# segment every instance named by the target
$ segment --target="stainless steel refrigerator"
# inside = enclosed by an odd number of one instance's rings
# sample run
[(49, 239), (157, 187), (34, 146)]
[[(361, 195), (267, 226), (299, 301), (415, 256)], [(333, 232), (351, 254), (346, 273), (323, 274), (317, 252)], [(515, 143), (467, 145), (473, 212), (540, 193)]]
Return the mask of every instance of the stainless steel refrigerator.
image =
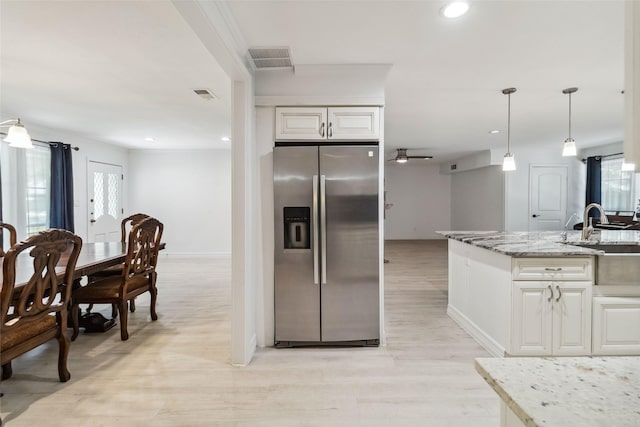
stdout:
[(274, 272), (275, 322), (275, 347), (322, 344), (379, 345), (379, 287), (379, 155), (377, 146), (333, 146), (276, 146), (274, 150), (275, 266)]

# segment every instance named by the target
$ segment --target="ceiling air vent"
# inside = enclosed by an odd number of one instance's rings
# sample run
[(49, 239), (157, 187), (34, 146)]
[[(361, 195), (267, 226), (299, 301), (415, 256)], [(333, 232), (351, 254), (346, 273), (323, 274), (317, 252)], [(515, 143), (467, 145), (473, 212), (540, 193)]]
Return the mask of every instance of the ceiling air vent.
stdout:
[(204, 99), (207, 100), (212, 100), (217, 98), (217, 97), (214, 93), (207, 89), (194, 89), (193, 91), (199, 96)]
[(249, 48), (249, 54), (254, 64), (256, 69), (273, 69), (292, 68), (293, 66), (290, 53), (290, 49), (287, 47), (272, 47), (270, 48)]

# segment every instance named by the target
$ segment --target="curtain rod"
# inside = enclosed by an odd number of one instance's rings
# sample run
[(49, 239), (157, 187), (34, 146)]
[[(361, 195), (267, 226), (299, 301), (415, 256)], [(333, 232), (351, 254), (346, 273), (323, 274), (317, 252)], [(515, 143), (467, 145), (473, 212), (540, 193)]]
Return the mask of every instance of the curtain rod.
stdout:
[[(624, 154), (625, 153), (619, 152), (621, 153), (616, 153), (607, 155), (603, 155), (591, 156), (589, 157), (604, 158), (618, 156), (620, 156)], [(585, 158), (584, 158), (580, 160), (584, 163), (586, 163), (587, 159)]]
[[(39, 140), (37, 139), (31, 138), (31, 140), (36, 142), (44, 144), (48, 144), (50, 146), (56, 146), (59, 144), (56, 142), (52, 142)], [(75, 146), (76, 147), (72, 146), (69, 147), (75, 151), (79, 151), (79, 147)], [(7, 136), (7, 134), (3, 132), (0, 132), (0, 136), (1, 135)]]

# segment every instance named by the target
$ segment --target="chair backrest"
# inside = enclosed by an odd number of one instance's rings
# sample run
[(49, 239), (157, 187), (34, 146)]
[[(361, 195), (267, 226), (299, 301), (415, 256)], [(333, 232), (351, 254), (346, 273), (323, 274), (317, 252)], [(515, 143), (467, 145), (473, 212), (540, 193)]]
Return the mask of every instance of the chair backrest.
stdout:
[[(51, 313), (58, 312), (64, 309), (69, 303), (75, 267), (82, 245), (82, 239), (67, 230), (51, 229), (32, 236), (22, 242), (18, 243), (8, 250), (3, 260), (3, 280), (0, 295), (0, 303), (2, 320), (1, 327), (2, 331), (17, 327), (28, 322), (38, 322)], [(16, 269), (17, 264), (22, 268), (32, 268), (33, 272), (27, 283), (15, 289)], [(22, 252), (27, 251), (32, 260), (26, 258), (27, 254), (20, 256)], [(62, 280), (58, 279), (61, 274)], [(60, 264), (57, 271), (56, 266)]]
[(17, 241), (17, 236), (16, 229), (11, 225), (7, 223), (0, 222), (0, 257), (4, 257), (6, 252), (4, 249), (4, 230), (7, 230), (9, 233), (9, 248), (13, 247)]
[(127, 251), (123, 272), (123, 277), (125, 278), (137, 275), (145, 275), (154, 271), (157, 263), (157, 258), (163, 230), (163, 224), (154, 218), (150, 217), (145, 219), (133, 226), (129, 233)]
[(121, 223), (121, 242), (126, 242), (127, 234), (127, 229), (134, 226), (145, 219), (149, 218), (150, 216), (146, 214), (142, 213), (138, 213), (129, 216), (123, 219)]

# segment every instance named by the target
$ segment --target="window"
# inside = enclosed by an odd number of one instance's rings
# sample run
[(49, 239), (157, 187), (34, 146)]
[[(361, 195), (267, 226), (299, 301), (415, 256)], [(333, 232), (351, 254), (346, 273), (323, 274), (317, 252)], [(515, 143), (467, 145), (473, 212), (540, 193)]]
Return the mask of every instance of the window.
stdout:
[(0, 161), (2, 185), (2, 220), (11, 224), (16, 228), (19, 240), (23, 239), (38, 232), (49, 228), (50, 194), (50, 175), (51, 161), (50, 150), (48, 146), (34, 145), (33, 149), (12, 148), (5, 142), (0, 142)]
[(623, 158), (613, 158), (611, 159), (603, 159), (601, 163), (602, 205), (607, 211), (635, 211), (640, 202), (640, 173), (629, 172), (621, 170)]

